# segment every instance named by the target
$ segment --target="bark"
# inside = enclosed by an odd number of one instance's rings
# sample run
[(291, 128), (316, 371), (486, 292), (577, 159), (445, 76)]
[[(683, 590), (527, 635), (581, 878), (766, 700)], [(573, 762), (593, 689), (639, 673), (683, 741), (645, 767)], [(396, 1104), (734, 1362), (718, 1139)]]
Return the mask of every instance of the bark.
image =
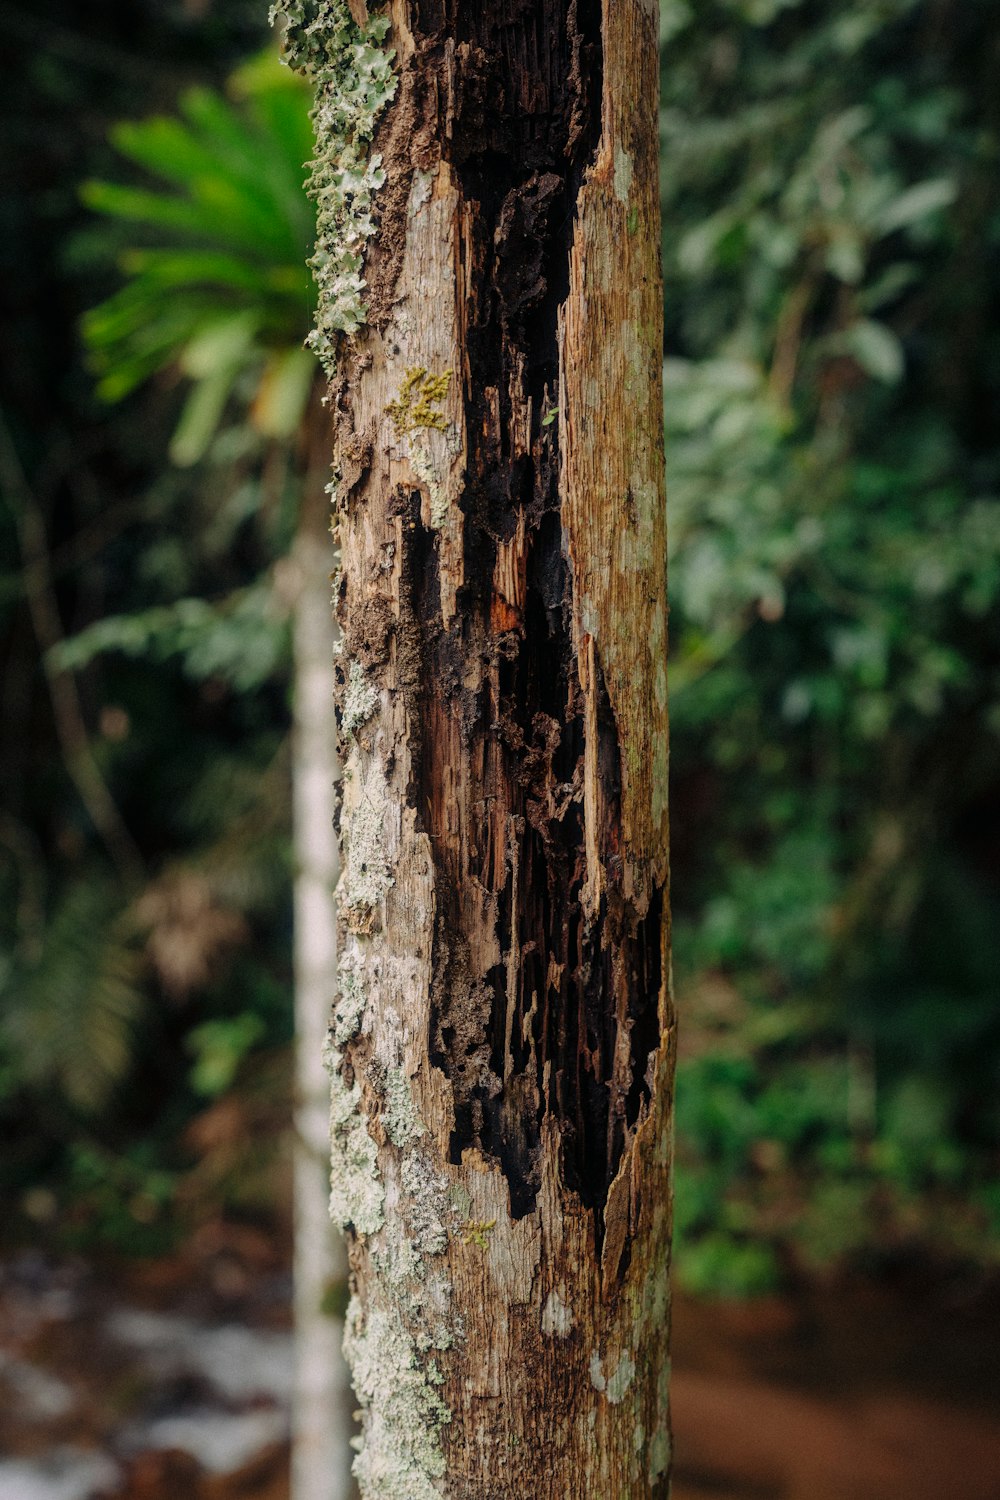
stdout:
[[(343, 1322), (329, 1311), (331, 1294), (347, 1275), (344, 1241), (329, 1221), (329, 1085), (321, 1057), (337, 982), (336, 921), (333, 892), (341, 868), (334, 822), (334, 798), (337, 773), (336, 730), (330, 679), (334, 634), (330, 603), (330, 540), (326, 529), (322, 465), (310, 465), (292, 557), (295, 572), (293, 614), (293, 724), (295, 1067), (294, 1238), (294, 1326), (295, 1350), (291, 1500), (347, 1500), (351, 1493), (350, 1451), (352, 1399), (342, 1350)], [(310, 425), (322, 442), (329, 428), (313, 421)]]
[(353, 1288), (346, 1343), (365, 1423), (357, 1470), (364, 1496), (396, 1500), (666, 1496), (668, 1489), (667, 1351), (672, 1027), (668, 953), (666, 627), (656, 100), (658, 21), (652, 0), (392, 0), (398, 91), (377, 132), (387, 176), (366, 261), (370, 325), (344, 348), (332, 396), (337, 433), (344, 653), (338, 668), (343, 758), (340, 991), (328, 1055), (333, 1083), (333, 1211), (348, 1227)]

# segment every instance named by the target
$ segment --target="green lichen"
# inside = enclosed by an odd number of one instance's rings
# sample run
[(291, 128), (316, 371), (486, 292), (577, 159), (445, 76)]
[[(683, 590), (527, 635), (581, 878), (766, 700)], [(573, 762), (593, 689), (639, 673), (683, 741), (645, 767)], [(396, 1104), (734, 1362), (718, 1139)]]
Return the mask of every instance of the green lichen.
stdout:
[(363, 26), (354, 21), (347, 0), (275, 0), (269, 13), (272, 24), (280, 17), (285, 20), (284, 59), (293, 69), (308, 75), (314, 85), (316, 102), (312, 113), (317, 155), (311, 163), (308, 190), (317, 203), (316, 251), (310, 261), (318, 287), (316, 327), (307, 339), (330, 376), (334, 372), (339, 337), (354, 334), (366, 320), (365, 283), (362, 272), (366, 242), (375, 233), (374, 196), (385, 180), (380, 156), (369, 149), (380, 114), (396, 92), (397, 82), (391, 66), (394, 53), (383, 46), (390, 24), (388, 16), (374, 15)]
[(420, 366), (408, 368), (397, 398), (384, 409), (392, 419), (397, 437), (410, 437), (410, 461), (429, 498), (429, 516), (431, 528), (440, 530), (448, 519), (449, 499), (440, 468), (432, 456), (426, 434), (433, 432), (448, 433), (449, 424), (445, 414), (438, 409), (447, 396), (453, 375), (451, 369), (435, 374)]
[(366, 677), (362, 668), (357, 661), (351, 661), (347, 685), (344, 692), (341, 722), (345, 733), (353, 734), (372, 717), (379, 705), (379, 693), (377, 687)]
[(398, 397), (386, 407), (387, 414), (391, 416), (397, 435), (401, 437), (420, 428), (446, 431), (447, 420), (443, 412), (436, 409), (447, 396), (453, 372), (449, 370), (438, 374), (431, 373), (424, 367), (412, 367), (407, 369)]
[(657, 1407), (660, 1414), (660, 1420), (650, 1439), (648, 1454), (649, 1464), (649, 1479), (651, 1484), (669, 1470), (672, 1448), (668, 1414), (671, 1373), (671, 1363), (669, 1358), (664, 1358), (660, 1367), (657, 1384)]
[(448, 1189), (448, 1203), (461, 1220), (465, 1220), (469, 1217), (471, 1206), (471, 1198), (466, 1188), (459, 1182), (455, 1182)]
[(496, 1227), (496, 1218), (489, 1221), (476, 1221), (470, 1220), (463, 1224), (460, 1233), (461, 1243), (466, 1246), (474, 1245), (484, 1250), (488, 1247), (488, 1234)]
[(349, 1088), (343, 1076), (343, 1055), (330, 1041), (323, 1057), (331, 1076), (331, 1175), (330, 1214), (333, 1221), (343, 1227), (352, 1226), (358, 1234), (375, 1234), (384, 1224), (384, 1189), (378, 1169), (376, 1144), (369, 1133), (364, 1115), (361, 1110), (361, 1091), (357, 1081)]
[(355, 1388), (365, 1416), (365, 1435), (353, 1467), (366, 1500), (439, 1500), (440, 1492), (435, 1481), (444, 1475), (445, 1465), (440, 1433), (452, 1415), (436, 1391), (436, 1368), (422, 1371), (414, 1344), (395, 1308), (378, 1304), (365, 1307), (355, 1298), (348, 1309), (344, 1347), (353, 1372)]
[(669, 1469), (671, 1454), (671, 1443), (669, 1431), (665, 1426), (657, 1429), (650, 1443), (649, 1458), (649, 1478), (651, 1483), (655, 1481)]
[(418, 1115), (414, 1104), (411, 1085), (407, 1076), (401, 1068), (390, 1068), (386, 1074), (384, 1120), (387, 1133), (391, 1141), (402, 1149), (424, 1133), (424, 1126)]

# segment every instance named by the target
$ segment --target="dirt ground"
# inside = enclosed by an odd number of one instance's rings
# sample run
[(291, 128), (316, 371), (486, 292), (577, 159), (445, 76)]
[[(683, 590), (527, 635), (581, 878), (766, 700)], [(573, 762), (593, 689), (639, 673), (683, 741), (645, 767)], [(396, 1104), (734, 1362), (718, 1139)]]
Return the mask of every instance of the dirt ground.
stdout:
[(857, 1283), (746, 1303), (704, 1303), (682, 1298), (675, 1304), (672, 1400), (675, 1436), (674, 1500), (892, 1500), (999, 1500), (1000, 1485), (1000, 1302), (995, 1289), (908, 1279), (901, 1283)]
[[(289, 1280), (282, 1256), (264, 1237), (240, 1232), (205, 1239), (179, 1258), (114, 1269), (27, 1252), (0, 1260), (0, 1500), (283, 1500), (288, 1498)], [(905, 1282), (862, 1282), (750, 1302), (676, 1301), (673, 1338), (674, 1500), (1000, 1500), (1000, 1288), (908, 1278)]]

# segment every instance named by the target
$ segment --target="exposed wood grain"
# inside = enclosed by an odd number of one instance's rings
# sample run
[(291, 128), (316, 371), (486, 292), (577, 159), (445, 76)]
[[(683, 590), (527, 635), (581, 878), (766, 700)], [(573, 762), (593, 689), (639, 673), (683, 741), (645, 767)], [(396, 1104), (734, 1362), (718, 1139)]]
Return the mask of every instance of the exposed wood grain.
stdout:
[(670, 1099), (672, 1080), (666, 829), (665, 553), (660, 390), (661, 327), (656, 166), (657, 15), (643, 0), (392, 0), (401, 86), (379, 132), (387, 169), (386, 212), (368, 262), (379, 283), (369, 328), (346, 353), (334, 399), (339, 458), (344, 752), (341, 996), (334, 1053), (334, 1199), (353, 1226), (351, 1352), (367, 1430), (358, 1468), (365, 1497), (565, 1500), (666, 1495)]

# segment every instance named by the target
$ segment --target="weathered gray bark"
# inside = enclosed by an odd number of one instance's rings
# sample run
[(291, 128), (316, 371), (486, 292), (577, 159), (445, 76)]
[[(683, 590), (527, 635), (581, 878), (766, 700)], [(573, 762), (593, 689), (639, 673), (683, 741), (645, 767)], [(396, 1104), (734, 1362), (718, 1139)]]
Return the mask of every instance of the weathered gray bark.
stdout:
[(334, 390), (344, 655), (339, 673), (343, 760), (340, 993), (327, 1057), (333, 1080), (333, 1213), (348, 1227), (353, 1291), (346, 1342), (365, 1424), (356, 1473), (371, 1500), (666, 1496), (668, 1483), (667, 1349), (672, 1033), (668, 948), (666, 630), (656, 112), (658, 19), (654, 0), (391, 0), (392, 37), (400, 83), (375, 140), (388, 174), (366, 260), (370, 324), (342, 348)]

